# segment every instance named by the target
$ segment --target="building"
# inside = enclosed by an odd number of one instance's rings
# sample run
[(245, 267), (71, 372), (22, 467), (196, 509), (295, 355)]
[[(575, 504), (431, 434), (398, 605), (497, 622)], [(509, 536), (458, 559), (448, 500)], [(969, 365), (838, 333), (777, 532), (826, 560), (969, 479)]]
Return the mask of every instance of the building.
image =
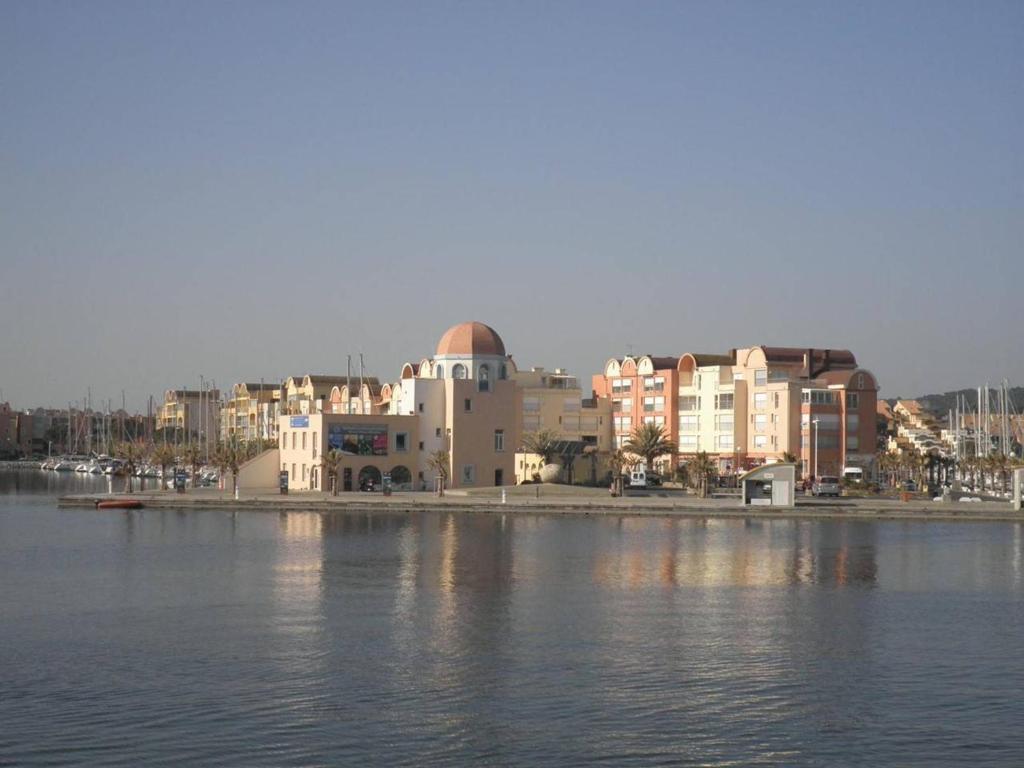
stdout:
[(236, 439), (246, 441), (257, 439), (268, 440), (276, 440), (278, 424), (277, 416), (281, 393), (281, 385), (258, 383), (238, 383), (232, 387), (230, 397), (225, 400), (220, 411), (220, 439), (225, 440)]
[[(606, 364), (603, 372), (592, 378), (594, 397), (609, 399), (612, 423), (612, 449), (622, 448), (629, 439), (635, 427), (647, 423), (664, 427), (669, 440), (674, 444), (679, 441), (677, 410), (679, 357), (672, 357), (644, 355), (639, 357), (611, 358)], [(675, 456), (669, 455), (656, 460), (654, 468), (664, 472), (675, 465)]]
[(219, 435), (218, 421), (220, 409), (220, 392), (216, 389), (208, 390), (166, 390), (164, 401), (156, 413), (156, 431), (168, 430), (167, 434), (172, 434), (187, 439), (194, 436), (202, 439)]
[(866, 467), (872, 462), (875, 452), (877, 383), (870, 372), (860, 369), (851, 351), (843, 350), (759, 346), (732, 350), (728, 355), (684, 354), (679, 361), (679, 456), (684, 462), (702, 450), (716, 461), (720, 472), (738, 472), (769, 462), (795, 458), (804, 478), (813, 475), (841, 475), (845, 467)]
[[(349, 468), (353, 491), (366, 479), (388, 471), (394, 483), (396, 470), (403, 482), (408, 469), (411, 488), (433, 488), (434, 472), (430, 465), (431, 456), (446, 451), (449, 463), (449, 488), (464, 488), (507, 484), (514, 479), (514, 452), (519, 440), (518, 391), (510, 375), (515, 367), (497, 332), (480, 322), (469, 322), (453, 326), (442, 336), (432, 357), (404, 365), (398, 381), (383, 385), (368, 377), (305, 377), (301, 384), (294, 377), (286, 383), (285, 411), (279, 417), (280, 471), (288, 473), (291, 488), (327, 490), (324, 451), (335, 449), (343, 453), (342, 470)], [(343, 470), (340, 489), (348, 488)]]
[[(571, 477), (581, 478), (597, 472), (598, 462), (602, 467), (612, 445), (611, 402), (609, 398), (598, 398), (592, 390), (585, 398), (576, 378), (560, 367), (550, 372), (541, 367), (534, 367), (527, 371), (512, 370), (511, 375), (519, 391), (519, 433), (522, 439), (530, 433), (543, 430), (552, 432), (560, 442), (560, 462), (571, 467)], [(516, 482), (531, 481), (540, 468), (541, 456), (518, 450), (516, 456)]]

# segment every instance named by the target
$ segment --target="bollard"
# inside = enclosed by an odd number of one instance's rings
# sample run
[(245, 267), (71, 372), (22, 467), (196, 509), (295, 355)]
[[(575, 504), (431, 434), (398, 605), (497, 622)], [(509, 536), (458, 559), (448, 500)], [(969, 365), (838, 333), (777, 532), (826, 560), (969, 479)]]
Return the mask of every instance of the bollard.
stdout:
[(506, 505), (507, 501), (507, 496), (506, 489), (502, 487), (501, 494), (501, 503)]
[(234, 496), (234, 497), (237, 502), (240, 498), (240, 490), (236, 485)]

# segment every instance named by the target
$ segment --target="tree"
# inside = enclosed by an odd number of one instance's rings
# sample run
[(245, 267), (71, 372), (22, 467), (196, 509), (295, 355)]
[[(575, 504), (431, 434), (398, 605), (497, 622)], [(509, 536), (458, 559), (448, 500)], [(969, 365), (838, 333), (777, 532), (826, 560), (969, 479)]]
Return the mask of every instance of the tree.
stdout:
[(434, 471), (441, 479), (441, 485), (440, 490), (442, 494), (448, 480), (450, 464), (450, 456), (448, 451), (443, 449), (432, 452), (428, 458), (427, 463), (428, 468)]
[(689, 462), (688, 466), (691, 484), (695, 482), (699, 497), (704, 498), (708, 495), (709, 480), (715, 475), (716, 471), (715, 464), (708, 456), (705, 451), (698, 452), (693, 460)]
[(558, 439), (558, 435), (554, 430), (548, 429), (542, 429), (537, 431), (528, 433), (523, 437), (523, 445), (525, 453), (531, 453), (540, 456), (541, 460), (541, 466), (551, 463), (555, 453), (555, 444)]
[(797, 464), (798, 460), (797, 456), (793, 452), (786, 451), (783, 455), (782, 459), (784, 463)]
[(155, 446), (151, 456), (151, 460), (160, 467), (161, 472), (162, 482), (165, 487), (168, 474), (167, 469), (175, 464), (176, 458), (175, 451), (172, 445), (166, 443), (162, 443)]
[(642, 459), (648, 471), (653, 471), (654, 459), (660, 456), (672, 453), (675, 447), (668, 437), (666, 430), (662, 427), (652, 423), (646, 423), (637, 426), (632, 432), (629, 439), (624, 446), (624, 450)]
[(198, 485), (198, 481), (200, 469), (203, 463), (203, 456), (202, 451), (198, 443), (188, 445), (184, 453), (184, 459), (191, 469), (194, 489)]
[(225, 472), (230, 471), (232, 475), (233, 485), (231, 494), (237, 493), (238, 472), (240, 465), (245, 462), (247, 458), (245, 446), (239, 443), (235, 438), (226, 442), (219, 444), (214, 454), (214, 460), (222, 479)]
[(115, 455), (124, 462), (125, 474), (126, 479), (125, 488), (125, 493), (131, 493), (134, 474), (139, 463), (142, 459), (144, 454), (144, 448), (141, 443), (130, 441), (126, 441), (118, 444), (115, 450)]
[(331, 486), (333, 496), (338, 496), (338, 478), (341, 465), (346, 455), (341, 450), (334, 448), (322, 456), (323, 463), (325, 468), (325, 474)]

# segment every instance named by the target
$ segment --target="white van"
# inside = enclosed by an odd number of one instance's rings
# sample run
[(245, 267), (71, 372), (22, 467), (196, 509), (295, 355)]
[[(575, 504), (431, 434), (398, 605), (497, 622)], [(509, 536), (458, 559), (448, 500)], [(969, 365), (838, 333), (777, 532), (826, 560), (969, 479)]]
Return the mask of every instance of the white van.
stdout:
[(641, 488), (646, 489), (647, 485), (646, 469), (640, 468), (631, 470), (628, 487), (631, 488)]

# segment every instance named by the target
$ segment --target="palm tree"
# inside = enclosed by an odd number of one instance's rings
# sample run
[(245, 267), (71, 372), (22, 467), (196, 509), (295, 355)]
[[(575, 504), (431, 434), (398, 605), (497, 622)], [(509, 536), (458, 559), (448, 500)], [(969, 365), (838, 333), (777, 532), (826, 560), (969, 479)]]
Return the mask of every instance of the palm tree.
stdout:
[(540, 465), (541, 467), (552, 462), (555, 452), (555, 444), (558, 440), (558, 435), (554, 430), (548, 429), (542, 429), (534, 432), (526, 433), (523, 438), (524, 452), (538, 455), (541, 460)]
[(708, 456), (706, 452), (700, 451), (693, 460), (688, 463), (689, 477), (691, 483), (696, 483), (699, 497), (703, 498), (707, 497), (709, 481), (714, 475), (716, 470), (714, 462)]
[(449, 476), (450, 460), (450, 456), (448, 450), (438, 450), (431, 453), (427, 461), (428, 468), (434, 471), (440, 477), (441, 481), (439, 491), (439, 495), (443, 495), (444, 490)]
[(176, 457), (174, 447), (166, 442), (156, 446), (153, 451), (151, 457), (152, 461), (160, 467), (161, 472), (162, 481), (166, 487), (167, 472), (167, 468), (175, 464)]
[(617, 449), (609, 455), (609, 466), (612, 476), (612, 488), (615, 495), (621, 494), (622, 490), (622, 477), (624, 470), (632, 466), (634, 462), (628, 454), (621, 449)]
[(341, 466), (346, 454), (334, 447), (322, 456), (323, 463), (325, 467), (325, 474), (331, 483), (332, 495), (338, 496), (338, 477)]
[(187, 445), (184, 455), (185, 462), (190, 466), (192, 472), (193, 484), (193, 488), (196, 488), (200, 469), (203, 463), (203, 458), (201, 448), (197, 443)]
[(653, 471), (654, 459), (660, 456), (672, 453), (675, 447), (669, 438), (664, 428), (652, 423), (645, 423), (637, 426), (632, 432), (629, 439), (623, 447), (625, 451), (643, 459), (648, 471)]
[(126, 482), (125, 489), (125, 493), (131, 493), (134, 474), (137, 465), (141, 460), (143, 456), (143, 446), (139, 443), (132, 441), (127, 441), (119, 443), (115, 450), (115, 455), (124, 462)]

